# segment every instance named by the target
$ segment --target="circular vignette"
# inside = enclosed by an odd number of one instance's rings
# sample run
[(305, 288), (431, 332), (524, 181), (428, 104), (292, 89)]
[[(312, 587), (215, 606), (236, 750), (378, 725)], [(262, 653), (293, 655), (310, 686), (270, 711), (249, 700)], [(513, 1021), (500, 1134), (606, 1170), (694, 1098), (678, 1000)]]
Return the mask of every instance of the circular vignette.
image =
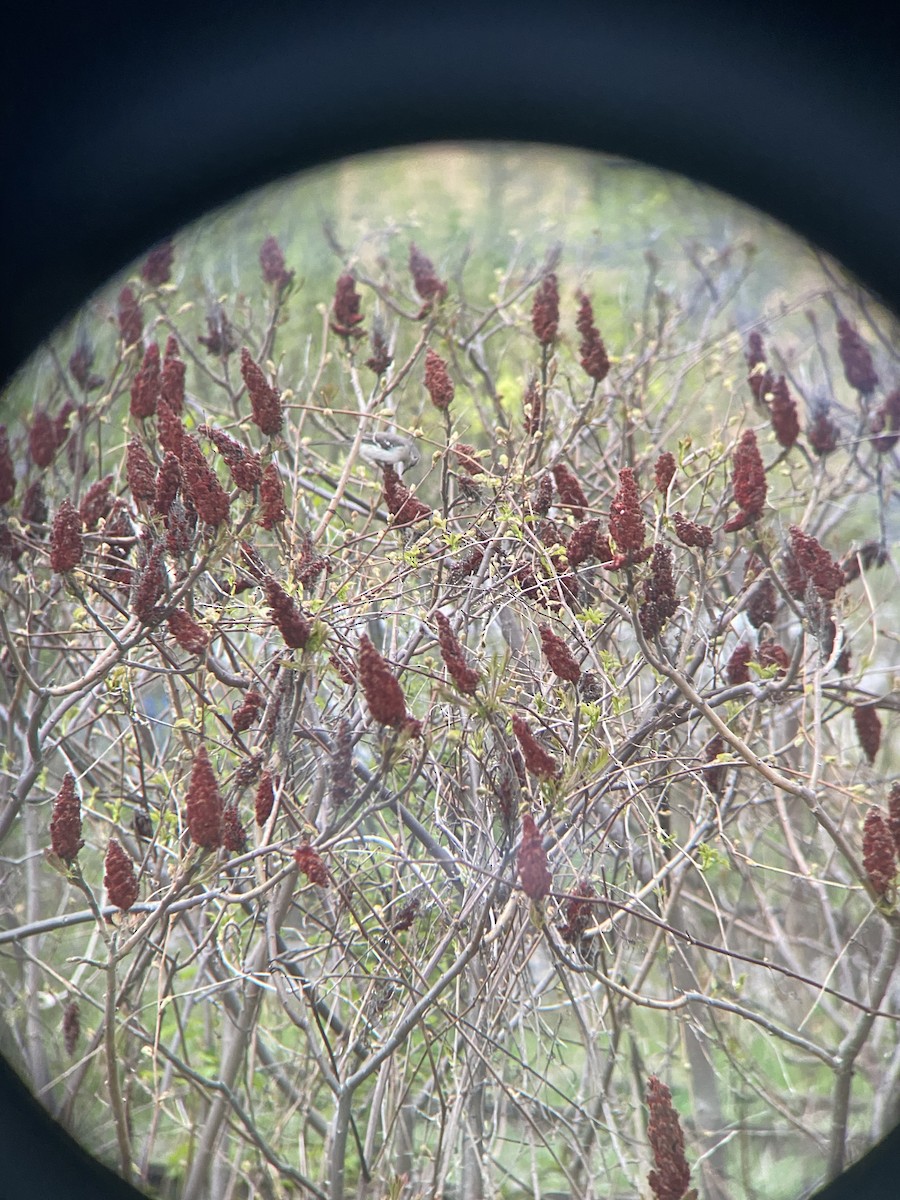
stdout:
[[(272, 178), (349, 153), (434, 138), (503, 137), (612, 150), (702, 179), (788, 222), (838, 258), (898, 309), (900, 231), (893, 216), (900, 167), (882, 54), (871, 31), (810, 24), (812, 5), (758, 6), (755, 24), (729, 24), (706, 3), (668, 14), (662, 6), (644, 3), (601, 23), (593, 9), (571, 4), (530, 12), (527, 30), (502, 6), (486, 18), (471, 6), (430, 12), (380, 13), (351, 33), (325, 15), (287, 13), (282, 5), (195, 4), (188, 15), (165, 3), (155, 6), (154, 25), (120, 12), (104, 27), (111, 5), (88, 5), (40, 31), (26, 29), (7, 78), (14, 124), (5, 139), (13, 163), (4, 195), (2, 252), (7, 300), (0, 364), (4, 380), (77, 304), (148, 245), (206, 211)], [(3, 1062), (0, 1077), (3, 1195), (138, 1196), (60, 1135)], [(881, 1196), (896, 1162), (897, 1133), (822, 1193), (821, 1197)], [(47, 20), (38, 4), (31, 19)]]

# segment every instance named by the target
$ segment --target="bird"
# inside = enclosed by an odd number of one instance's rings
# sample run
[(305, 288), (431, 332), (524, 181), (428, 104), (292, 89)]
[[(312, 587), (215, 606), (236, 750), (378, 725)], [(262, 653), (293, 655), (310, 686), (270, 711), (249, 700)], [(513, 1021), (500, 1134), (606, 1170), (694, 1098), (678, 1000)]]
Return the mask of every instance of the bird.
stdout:
[(387, 431), (379, 431), (364, 436), (360, 444), (359, 451), (360, 456), (370, 463), (379, 467), (390, 466), (394, 467), (400, 477), (406, 467), (414, 467), (420, 460), (420, 454), (415, 439), (409, 436)]

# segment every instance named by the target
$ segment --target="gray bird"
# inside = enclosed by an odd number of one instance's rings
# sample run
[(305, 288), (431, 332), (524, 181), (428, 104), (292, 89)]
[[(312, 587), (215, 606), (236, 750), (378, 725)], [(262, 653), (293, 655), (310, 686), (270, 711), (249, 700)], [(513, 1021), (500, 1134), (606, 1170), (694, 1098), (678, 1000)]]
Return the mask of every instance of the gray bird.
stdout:
[(420, 460), (420, 454), (414, 439), (408, 436), (388, 431), (380, 431), (365, 436), (362, 440), (359, 451), (361, 457), (372, 464), (381, 467), (389, 465), (394, 467), (401, 478), (405, 468), (415, 466)]

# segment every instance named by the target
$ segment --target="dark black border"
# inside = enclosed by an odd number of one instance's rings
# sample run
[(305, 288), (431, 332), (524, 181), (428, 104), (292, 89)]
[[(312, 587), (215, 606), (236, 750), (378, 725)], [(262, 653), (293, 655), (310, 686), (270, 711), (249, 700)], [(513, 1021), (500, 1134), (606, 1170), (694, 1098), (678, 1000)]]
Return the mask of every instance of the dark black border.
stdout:
[(894, 307), (900, 309), (899, 104), (894, 61), (900, 15), (888, 19), (866, 0), (834, 17), (823, 4), (758, 0), (740, 17), (712, 0), (634, 0), (619, 5), (577, 0), (379, 4), (348, 0), (310, 5), (298, 0), (159, 0), (150, 7), (85, 0), (67, 7), (33, 0), (20, 8), (20, 32), (4, 46), (4, 176), (0, 182), (0, 268), (7, 284), (0, 334), (0, 378), (4, 378), (69, 311), (146, 246), (212, 207), (274, 177), (362, 150), (440, 138), (498, 138), (561, 143), (621, 153), (704, 180), (778, 217), (836, 255)]
[[(148, 7), (87, 0), (66, 6), (31, 0), (4, 30), (0, 263), (4, 301), (0, 325), (0, 379), (6, 379), (48, 333), (106, 279), (153, 242), (211, 208), (269, 180), (359, 151), (440, 139), (495, 138), (565, 144), (622, 154), (703, 180), (779, 218), (833, 254), (900, 312), (900, 117), (895, 62), (899, 20), (864, 0), (834, 13), (821, 4), (759, 0), (741, 16), (710, 0), (516, 3), (316, 4), (271, 0), (160, 0)], [(49, 1131), (42, 1113), (0, 1063), (0, 1200), (134, 1195), (110, 1177), (97, 1178), (86, 1157)], [(896, 1191), (900, 1136), (896, 1134), (824, 1193), (821, 1200), (878, 1200)]]

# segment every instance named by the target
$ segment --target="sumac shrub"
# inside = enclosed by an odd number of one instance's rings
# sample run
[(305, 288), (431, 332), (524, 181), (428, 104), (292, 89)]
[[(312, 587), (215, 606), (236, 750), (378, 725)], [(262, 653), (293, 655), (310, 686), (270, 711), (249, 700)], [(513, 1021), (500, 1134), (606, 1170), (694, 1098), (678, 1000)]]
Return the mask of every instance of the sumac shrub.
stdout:
[[(623, 246), (598, 246), (572, 223), (555, 243), (520, 211), (512, 233), (466, 251), (424, 199), (414, 234), (387, 211), (389, 189), (367, 225), (350, 217), (282, 237), (246, 221), (202, 270), (197, 239), (176, 237), (94, 303), (10, 389), (0, 456), (0, 651), (3, 1045), (60, 1121), (142, 1186), (166, 1163), (182, 1196), (459, 1196), (555, 1194), (621, 1196), (656, 1194), (744, 1195), (831, 1174), (900, 1116), (895, 822), (897, 457), (870, 421), (897, 381), (897, 324), (828, 263), (797, 258), (797, 278), (776, 276), (777, 254), (749, 249), (750, 215), (645, 245), (640, 205), (613, 213)], [(196, 281), (216, 278), (215, 300)]]

